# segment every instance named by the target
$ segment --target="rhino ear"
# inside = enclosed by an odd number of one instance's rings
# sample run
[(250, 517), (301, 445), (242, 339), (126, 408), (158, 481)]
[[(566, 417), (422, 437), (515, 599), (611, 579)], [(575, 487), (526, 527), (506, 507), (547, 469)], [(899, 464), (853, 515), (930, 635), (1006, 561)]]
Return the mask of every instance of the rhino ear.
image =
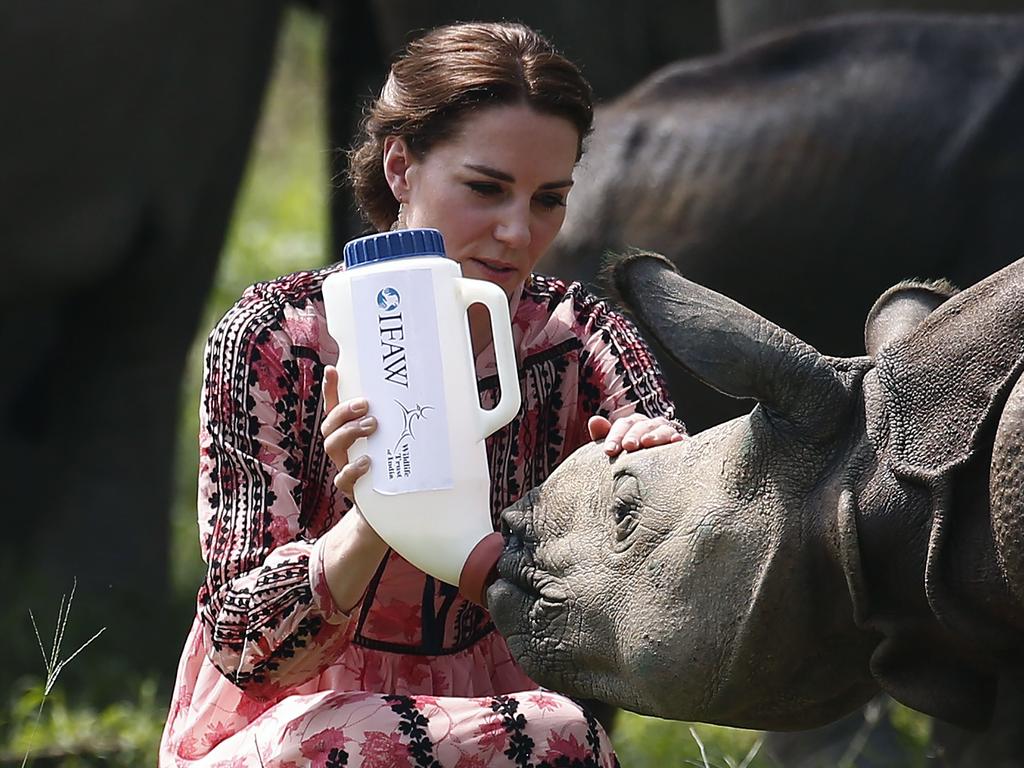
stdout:
[(811, 434), (829, 435), (836, 425), (837, 406), (846, 402), (847, 392), (832, 365), (812, 347), (733, 300), (683, 278), (666, 258), (655, 254), (635, 252), (618, 259), (611, 267), (611, 276), (616, 290), (638, 321), (678, 363), (703, 382), (730, 396), (755, 399), (768, 409)]
[(874, 357), (885, 344), (907, 335), (935, 309), (960, 290), (944, 279), (939, 281), (904, 281), (885, 291), (874, 304), (867, 317), (865, 324), (865, 348), (868, 355)]

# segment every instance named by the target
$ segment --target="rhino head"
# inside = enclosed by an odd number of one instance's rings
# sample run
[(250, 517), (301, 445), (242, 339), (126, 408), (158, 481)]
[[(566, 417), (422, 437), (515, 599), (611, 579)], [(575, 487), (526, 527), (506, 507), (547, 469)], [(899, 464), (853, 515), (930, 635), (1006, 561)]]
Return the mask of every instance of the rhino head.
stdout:
[[(857, 707), (882, 687), (911, 705), (961, 723), (983, 719), (988, 688), (965, 690), (963, 680), (978, 670), (962, 658), (955, 632), (958, 599), (949, 599), (949, 612), (931, 603), (928, 570), (941, 555), (933, 525), (955, 471), (966, 472), (991, 419), (1024, 362), (1024, 309), (1018, 300), (1004, 322), (1018, 335), (981, 374), (987, 399), (972, 390), (971, 412), (938, 443), (955, 445), (964, 432), (962, 461), (947, 461), (931, 479), (913, 463), (903, 432), (917, 428), (900, 414), (900, 386), (922, 377), (912, 358), (937, 346), (939, 356), (955, 336), (937, 312), (920, 322), (935, 304), (921, 289), (891, 292), (870, 315), (867, 334), (874, 357), (830, 359), (744, 307), (683, 278), (661, 257), (637, 253), (621, 261), (615, 273), (619, 290), (638, 318), (672, 356), (700, 379), (728, 394), (758, 401), (751, 413), (673, 444), (622, 455), (610, 461), (598, 445), (584, 446), (503, 516), (507, 545), (487, 599), (495, 622), (526, 672), (548, 687), (660, 717), (776, 729), (813, 727)], [(1000, 616), (1024, 614), (1002, 583), (993, 587)], [(958, 296), (949, 316), (970, 325), (972, 316), (969, 291)], [(991, 536), (965, 561), (968, 572), (993, 558)], [(1024, 261), (1008, 277), (1020, 299)], [(981, 670), (978, 679), (993, 680), (997, 672)]]

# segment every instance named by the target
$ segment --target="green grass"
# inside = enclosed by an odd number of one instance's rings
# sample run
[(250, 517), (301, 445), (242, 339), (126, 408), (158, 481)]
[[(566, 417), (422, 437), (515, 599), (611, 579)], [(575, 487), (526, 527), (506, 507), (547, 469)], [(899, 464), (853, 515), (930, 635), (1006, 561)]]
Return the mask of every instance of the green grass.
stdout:
[[(183, 387), (175, 500), (172, 521), (172, 582), (178, 607), (189, 612), (203, 572), (198, 546), (195, 514), (198, 398), (201, 382), (202, 352), (207, 331), (250, 283), (293, 271), (327, 263), (326, 162), (323, 102), (323, 41), (318, 17), (292, 9), (280, 46), (276, 72), (269, 92), (251, 160), (199, 334), (193, 346)], [(117, 702), (100, 707), (79, 703), (56, 683), (42, 705), (48, 677), (41, 663), (38, 676), (27, 675), (0, 705), (0, 766), (19, 766), (27, 751), (33, 756), (29, 764), (69, 766), (139, 766), (152, 765), (166, 713), (168, 692), (159, 690), (155, 680), (144, 680)], [(759, 734), (755, 732), (664, 721), (623, 712), (613, 737), (623, 766), (700, 766), (762, 768), (772, 765), (759, 750)], [(892, 717), (908, 741), (923, 750), (927, 737), (927, 718), (897, 707)], [(88, 648), (74, 662), (89, 665)]]
[(627, 768), (631, 766), (708, 766), (712, 768), (767, 768), (773, 764), (761, 754), (761, 733), (701, 724), (689, 724), (657, 719), (624, 712), (619, 717), (613, 740), (620, 763)]
[(98, 765), (126, 768), (153, 764), (166, 713), (166, 699), (159, 695), (155, 681), (147, 681), (136, 691), (122, 701), (99, 708), (69, 704), (65, 692), (57, 687), (44, 698), (44, 685), (27, 681), (14, 692), (8, 705), (5, 743), (0, 749), (0, 766), (20, 766), (27, 754), (31, 765), (58, 765), (67, 768)]

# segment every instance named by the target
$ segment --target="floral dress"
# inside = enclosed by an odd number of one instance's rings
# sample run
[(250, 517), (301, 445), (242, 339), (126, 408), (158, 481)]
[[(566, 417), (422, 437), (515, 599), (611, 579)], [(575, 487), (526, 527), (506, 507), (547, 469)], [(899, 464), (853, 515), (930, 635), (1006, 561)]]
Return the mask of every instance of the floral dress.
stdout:
[[(209, 570), (197, 597), (197, 614), (182, 655), (160, 753), (161, 766), (219, 767), (360, 766), (469, 768), (476, 766), (609, 766), (618, 764), (606, 735), (591, 714), (566, 697), (540, 688), (519, 668), (485, 610), (461, 597), (455, 588), (422, 573), (391, 551), (381, 562), (360, 603), (345, 614), (333, 603), (325, 578), (321, 537), (349, 507), (332, 483), (335, 471), (318, 433), (324, 407), (321, 390), (324, 365), (338, 362), (338, 347), (327, 332), (320, 284), (336, 267), (290, 275), (251, 287), (211, 333), (206, 350), (200, 436), (199, 521), (201, 550)], [(494, 516), (544, 479), (572, 451), (589, 440), (587, 419), (597, 413), (613, 419), (635, 412), (674, 417), (657, 364), (631, 324), (579, 286), (535, 275), (511, 306), (523, 405), (516, 419), (487, 439)], [(499, 391), (492, 347), (476, 359), (482, 404), (492, 407)]]

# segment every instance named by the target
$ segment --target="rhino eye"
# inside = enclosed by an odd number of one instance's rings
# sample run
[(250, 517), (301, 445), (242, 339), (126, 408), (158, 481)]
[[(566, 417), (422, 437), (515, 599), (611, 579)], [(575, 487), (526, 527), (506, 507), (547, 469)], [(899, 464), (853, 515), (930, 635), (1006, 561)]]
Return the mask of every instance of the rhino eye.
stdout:
[(635, 528), (639, 520), (640, 493), (639, 482), (635, 476), (625, 474), (618, 477), (615, 482), (612, 505), (615, 527), (615, 537), (617, 542), (622, 543), (628, 538)]

